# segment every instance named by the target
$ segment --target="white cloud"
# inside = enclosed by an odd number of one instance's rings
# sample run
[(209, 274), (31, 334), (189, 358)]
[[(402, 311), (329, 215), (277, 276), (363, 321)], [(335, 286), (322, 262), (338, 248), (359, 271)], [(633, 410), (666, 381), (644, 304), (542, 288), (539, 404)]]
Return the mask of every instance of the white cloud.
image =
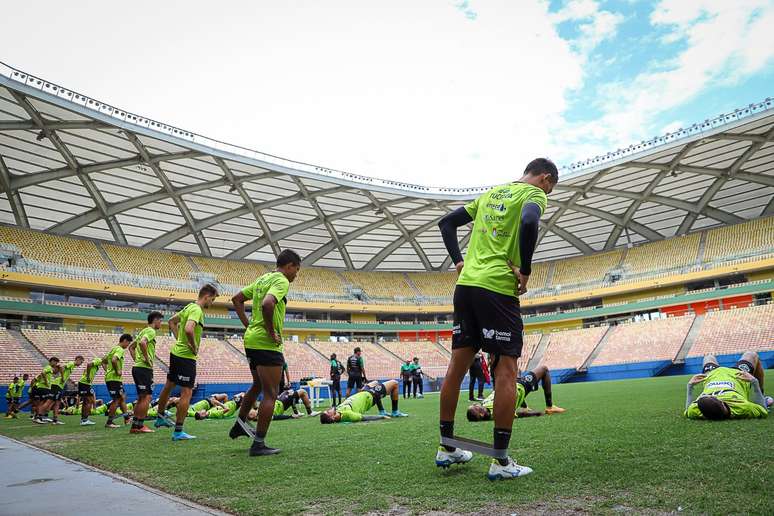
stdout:
[(569, 0), (561, 10), (550, 17), (556, 23), (575, 22), (580, 33), (579, 37), (573, 42), (579, 55), (586, 60), (591, 52), (602, 42), (615, 36), (619, 26), (625, 20), (622, 15), (601, 9), (599, 3), (595, 0)]
[(653, 62), (631, 81), (605, 84), (596, 93), (603, 113), (599, 120), (560, 127), (562, 148), (572, 148), (570, 152), (559, 153), (564, 157), (577, 159), (602, 153), (654, 135), (660, 130), (653, 125), (658, 115), (694, 99), (699, 93), (719, 84), (732, 84), (760, 70), (774, 58), (774, 3), (766, 0), (738, 0), (733, 2), (705, 0), (696, 2), (686, 2), (682, 0), (661, 0), (651, 15), (652, 26), (668, 30), (663, 41), (684, 43), (685, 47), (677, 55), (659, 62)]

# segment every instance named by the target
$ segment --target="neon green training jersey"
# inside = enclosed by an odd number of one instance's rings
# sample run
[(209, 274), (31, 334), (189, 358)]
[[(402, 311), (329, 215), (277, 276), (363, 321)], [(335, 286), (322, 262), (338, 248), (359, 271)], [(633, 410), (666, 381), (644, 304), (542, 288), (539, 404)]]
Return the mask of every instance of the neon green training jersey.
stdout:
[[(138, 333), (134, 342), (136, 345), (134, 351), (134, 366), (150, 369), (153, 369), (153, 365), (155, 357), (156, 337), (156, 331), (151, 327), (146, 327)], [(140, 342), (145, 339), (147, 343), (147, 350), (148, 360), (147, 362), (140, 346)]]
[(272, 320), (275, 333), (281, 337), (283, 328), (286, 310), (286, 298), (289, 288), (289, 282), (283, 273), (274, 271), (261, 276), (253, 283), (241, 290), (245, 298), (254, 301), (250, 323), (244, 334), (244, 345), (246, 349), (251, 349), (283, 352), (283, 345), (276, 342), (271, 338), (266, 329), (261, 306), (263, 299), (270, 294), (276, 299)]
[(79, 383), (82, 383), (86, 385), (92, 385), (95, 376), (102, 362), (102, 358), (95, 358), (90, 362), (86, 363), (86, 368), (84, 372), (79, 381)]
[(493, 188), (465, 206), (466, 210), (473, 220), (473, 231), (464, 260), (464, 267), (457, 281), (458, 285), (481, 287), (491, 291), (516, 298), (516, 279), (508, 263), (509, 259), (516, 267), (520, 266), (519, 231), (522, 208), (528, 203), (535, 203), (543, 214), (547, 205), (547, 197), (543, 189), (521, 182), (515, 182)]
[[(714, 396), (727, 404), (732, 418), (764, 418), (768, 416), (768, 411), (762, 406), (750, 401), (752, 387), (750, 383), (737, 378), (738, 369), (725, 367), (718, 367), (709, 372), (703, 384), (703, 390), (700, 396)], [(685, 417), (693, 419), (700, 419), (704, 418), (695, 400), (694, 400), (684, 412)]]
[[(176, 342), (170, 351), (171, 354), (182, 358), (196, 360), (198, 351), (199, 350), (204, 323), (204, 313), (201, 307), (197, 303), (193, 302), (184, 307), (177, 315), (179, 316), (179, 328)], [(188, 338), (185, 332), (185, 327), (189, 319), (196, 322), (194, 333), (194, 343), (197, 353), (194, 353), (189, 346)]]
[[(524, 386), (520, 383), (516, 383), (516, 398), (514, 414), (520, 408), (524, 401), (526, 397), (526, 392)], [(481, 404), (491, 412), (494, 410), (494, 405), (495, 393), (493, 390), (484, 400)]]
[(361, 391), (349, 397), (336, 407), (336, 412), (341, 413), (341, 422), (357, 422), (361, 421), (364, 414), (374, 406), (374, 399), (372, 393)]
[[(107, 368), (105, 375), (105, 382), (122, 382), (122, 376), (124, 361), (125, 349), (119, 345), (115, 345), (105, 357), (106, 366)], [(112, 361), (113, 357), (118, 357), (118, 363), (117, 368), (114, 366)]]
[(75, 362), (71, 361), (66, 363), (62, 366), (62, 370), (60, 374), (55, 376), (52, 380), (52, 385), (56, 385), (62, 388), (67, 381), (71, 375), (75, 367)]
[(221, 419), (231, 417), (237, 412), (238, 408), (237, 403), (233, 399), (223, 404), (223, 407), (214, 407), (207, 412), (207, 417), (213, 419)]

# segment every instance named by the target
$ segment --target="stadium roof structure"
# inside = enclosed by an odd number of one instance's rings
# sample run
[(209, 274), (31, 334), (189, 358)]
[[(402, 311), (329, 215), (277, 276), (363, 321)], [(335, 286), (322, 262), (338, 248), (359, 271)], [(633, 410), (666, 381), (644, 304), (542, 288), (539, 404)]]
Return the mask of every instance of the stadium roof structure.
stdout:
[[(298, 249), (306, 265), (368, 270), (447, 270), (450, 264), (436, 224), (442, 216), (488, 189), (432, 187), (373, 178), (285, 159), (207, 138), (115, 107), (0, 63), (0, 222), (66, 235), (99, 239), (134, 246), (237, 259), (272, 261), (281, 247)], [(717, 225), (727, 225), (774, 214), (774, 100), (768, 99), (678, 131), (560, 169), (560, 179), (542, 221), (537, 261), (595, 253), (631, 243), (654, 241)], [(460, 228), (460, 239), (467, 245), (471, 228)]]

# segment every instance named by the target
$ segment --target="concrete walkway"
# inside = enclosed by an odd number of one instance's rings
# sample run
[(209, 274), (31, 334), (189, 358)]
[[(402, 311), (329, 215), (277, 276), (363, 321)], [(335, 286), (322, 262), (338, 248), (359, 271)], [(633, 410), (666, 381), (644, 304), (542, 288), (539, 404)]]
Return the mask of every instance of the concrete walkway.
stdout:
[[(112, 516), (125, 515), (137, 516), (145, 512), (149, 513), (176, 516), (199, 516), (223, 513), (180, 499), (120, 478), (100, 472), (80, 463), (63, 459), (51, 454), (0, 436), (0, 511), (0, 515), (81, 515), (91, 513), (108, 513)], [(99, 505), (80, 506), (82, 499)]]

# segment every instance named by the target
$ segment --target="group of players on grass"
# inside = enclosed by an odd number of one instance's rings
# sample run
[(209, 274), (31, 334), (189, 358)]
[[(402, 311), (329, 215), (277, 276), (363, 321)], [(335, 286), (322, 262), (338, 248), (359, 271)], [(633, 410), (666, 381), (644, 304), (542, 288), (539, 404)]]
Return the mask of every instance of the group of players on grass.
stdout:
[[(436, 454), (436, 465), (445, 468), (472, 460), (472, 452), (448, 444), (462, 442), (454, 437), (454, 419), (463, 377), (483, 359), (482, 351), (489, 353), (493, 393), (468, 407), (468, 421), (494, 420), (492, 455), (488, 479), (516, 478), (533, 472), (507, 455), (514, 418), (541, 415), (526, 406), (526, 396), (543, 386), (547, 415), (565, 412), (553, 404), (550, 371), (542, 365), (519, 376), (517, 361), (522, 349), (523, 326), (517, 297), (527, 291), (532, 259), (538, 237), (538, 223), (559, 176), (554, 163), (541, 157), (529, 163), (520, 181), (493, 188), (470, 203), (446, 215), (439, 224), (443, 240), (459, 275), (455, 289), (451, 360), (440, 392), (440, 445)], [(302, 262), (297, 253), (286, 249), (278, 254), (275, 270), (258, 278), (230, 299), (245, 329), (244, 346), (253, 380), (249, 389), (230, 400), (223, 393), (190, 406), (205, 312), (219, 294), (213, 285), (202, 286), (197, 299), (169, 319), (168, 326), (177, 340), (171, 349), (166, 382), (156, 403), (151, 402), (156, 335), (162, 324), (161, 312), (150, 313), (147, 326), (134, 338), (126, 333), (106, 356), (90, 359), (78, 384), (83, 425), (93, 424), (88, 415), (99, 410), (107, 412), (107, 427), (114, 428), (117, 416), (132, 422), (131, 433), (154, 432), (143, 423), (152, 418), (156, 428), (174, 426), (173, 441), (195, 439), (183, 430), (187, 415), (198, 419), (236, 417), (229, 437), (252, 436), (249, 456), (276, 454), (281, 450), (267, 446), (265, 439), (272, 420), (299, 417), (296, 405), (300, 401), (310, 416), (316, 415), (305, 392), (279, 388), (287, 377), (282, 335), (289, 286), (298, 273)], [(763, 396), (763, 369), (756, 353), (745, 353), (734, 368), (720, 367), (715, 357), (706, 357), (703, 372), (689, 380), (685, 417), (716, 419), (766, 416), (768, 402)], [(368, 382), (359, 347), (343, 367), (334, 354), (330, 358), (333, 406), (319, 414), (321, 423), (356, 422), (407, 416), (398, 409), (399, 384), (396, 380)], [(55, 357), (30, 383), (35, 422), (47, 422), (48, 411), (53, 410), (53, 422), (58, 422), (58, 395), (74, 368), (85, 362), (84, 356), (63, 364)], [(132, 374), (138, 397), (130, 411), (123, 388), (122, 371), (126, 349), (134, 356)], [(95, 401), (91, 384), (99, 367), (103, 367), (111, 402), (106, 407)], [(406, 398), (408, 379), (421, 393), (421, 368), (416, 359), (401, 370)], [(464, 262), (458, 245), (457, 228), (474, 222)], [(24, 380), (15, 379), (10, 395), (10, 415), (22, 408), (19, 399)], [(348, 374), (346, 397), (342, 402), (340, 380), (345, 369)], [(703, 392), (694, 400), (693, 389), (703, 383)], [(390, 397), (391, 411), (387, 413), (381, 400)], [(252, 313), (249, 318), (244, 305), (252, 300)], [(175, 387), (181, 388), (179, 398), (169, 397)], [(366, 415), (376, 405), (379, 415)], [(256, 421), (254, 429), (247, 421)]]

